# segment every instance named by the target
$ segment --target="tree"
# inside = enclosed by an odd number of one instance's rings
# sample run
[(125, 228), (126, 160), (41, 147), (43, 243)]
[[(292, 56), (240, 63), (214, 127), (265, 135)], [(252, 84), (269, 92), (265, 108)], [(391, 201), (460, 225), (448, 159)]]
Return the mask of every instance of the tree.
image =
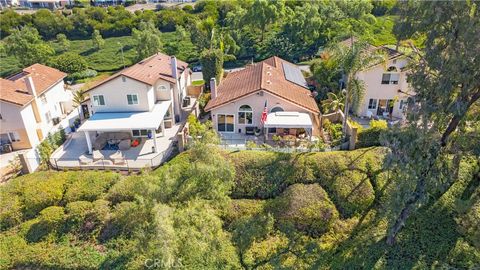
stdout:
[(144, 59), (158, 52), (162, 47), (161, 39), (160, 36), (160, 32), (151, 21), (147, 22), (141, 22), (138, 29), (133, 29), (133, 37), (136, 42), (137, 52), (137, 59), (140, 60)]
[(83, 71), (87, 68), (87, 63), (85, 59), (81, 56), (75, 53), (69, 52), (67, 52), (51, 59), (49, 62), (50, 65), (62, 71), (70, 74), (73, 73)]
[(94, 50), (98, 50), (102, 48), (105, 44), (105, 42), (99, 30), (95, 29), (93, 33), (92, 34), (92, 38), (91, 36), (93, 47), (96, 49)]
[(11, 35), (5, 38), (5, 47), (7, 51), (7, 54), (11, 55), (17, 58), (23, 66), (27, 66), (36, 63), (45, 63), (54, 53), (53, 48), (48, 44), (42, 40), (36, 29), (28, 26), (26, 26), (19, 30), (13, 30)]
[(57, 43), (61, 46), (61, 50), (64, 51), (68, 50), (70, 46), (70, 42), (67, 38), (65, 34), (61, 33), (59, 34), (57, 34), (56, 37)]
[(216, 78), (217, 83), (219, 83), (223, 75), (223, 52), (219, 49), (206, 49), (201, 53), (200, 57), (200, 61), (202, 65), (202, 71), (203, 77), (207, 82), (212, 78)]
[[(391, 149), (389, 168), (393, 170), (403, 192), (394, 197), (401, 198), (397, 203), (399, 211), (395, 213), (388, 234), (387, 243), (392, 245), (411, 214), (428, 198), (434, 199), (439, 197), (458, 179), (455, 175), (456, 165), (461, 158), (472, 151), (476, 147), (458, 148), (457, 144), (465, 140), (472, 141), (471, 133), (478, 124), (478, 117), (469, 117), (479, 103), (480, 95), (480, 45), (478, 41), (480, 34), (480, 4), (473, 2), (405, 2), (400, 5), (404, 15), (395, 27), (395, 34), (400, 41), (417, 36), (425, 36), (425, 48), (422, 52), (412, 45), (413, 54), (410, 74), (408, 80), (416, 93), (408, 107), (407, 117), (409, 121), (407, 128), (397, 134), (389, 134), (386, 143)], [(469, 145), (478, 145), (478, 139)]]
[(247, 13), (244, 18), (245, 23), (255, 28), (257, 28), (261, 30), (260, 42), (263, 42), (265, 33), (267, 26), (277, 21), (284, 13), (285, 9), (285, 5), (283, 1), (275, 1), (259, 0), (255, 0), (251, 8), (248, 9)]
[(322, 108), (324, 113), (328, 113), (335, 112), (339, 110), (343, 110), (344, 109), (345, 99), (345, 92), (341, 91), (338, 95), (332, 92), (327, 93), (327, 99), (322, 101)]
[(73, 94), (72, 102), (76, 105), (78, 109), (79, 115), (81, 114), (81, 105), (85, 99), (85, 93), (82, 89), (75, 91)]

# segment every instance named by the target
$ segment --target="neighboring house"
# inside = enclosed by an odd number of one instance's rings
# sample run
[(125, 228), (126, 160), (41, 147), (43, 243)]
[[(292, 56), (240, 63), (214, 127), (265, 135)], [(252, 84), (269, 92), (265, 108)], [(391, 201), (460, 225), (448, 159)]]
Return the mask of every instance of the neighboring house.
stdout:
[[(358, 73), (356, 77), (365, 83), (365, 92), (364, 97), (360, 104), (358, 112), (356, 112), (359, 116), (370, 117), (374, 117), (378, 116), (386, 118), (392, 116), (396, 118), (403, 118), (406, 104), (408, 98), (415, 94), (407, 82), (407, 71), (408, 57), (396, 50), (385, 47), (376, 47), (371, 44), (371, 50), (377, 50), (382, 49), (386, 51), (387, 55), (387, 59), (386, 63), (374, 65)], [(347, 46), (351, 45), (350, 38), (342, 42)]]
[(32, 8), (47, 8), (53, 10), (71, 4), (71, 1), (59, 0), (19, 0), (21, 6)]
[(19, 4), (19, 0), (0, 0), (0, 8), (2, 9), (10, 7), (18, 6)]
[(67, 74), (53, 68), (39, 64), (35, 64), (26, 68), (21, 72), (6, 79), (0, 78), (0, 138), (1, 144), (10, 144), (13, 150), (34, 148), (45, 138), (62, 116), (66, 114), (72, 109), (71, 96), (65, 89), (63, 80)]
[[(94, 150), (103, 150), (105, 142), (99, 142), (98, 136), (103, 133), (122, 132), (124, 137), (139, 138), (156, 138), (158, 134), (164, 134), (165, 130), (186, 119), (188, 113), (184, 109), (190, 105), (187, 95), (187, 87), (191, 82), (188, 64), (167, 55), (158, 53), (144, 60), (115, 74), (91, 87), (87, 92), (89, 98), (82, 107), (85, 111), (87, 107), (90, 117), (78, 130), (85, 132), (89, 154)], [(158, 152), (157, 140), (153, 140), (154, 151)]]
[[(204, 110), (211, 112), (214, 128), (222, 134), (233, 133), (251, 135), (262, 133), (267, 137), (274, 134), (283, 135), (298, 135), (306, 132), (308, 136), (320, 134), (320, 112), (316, 102), (307, 88), (307, 84), (300, 70), (297, 66), (278, 57), (272, 57), (261, 62), (248, 66), (242, 70), (230, 73), (217, 85), (211, 82), (211, 98)], [(266, 108), (267, 118), (262, 120), (262, 114)]]

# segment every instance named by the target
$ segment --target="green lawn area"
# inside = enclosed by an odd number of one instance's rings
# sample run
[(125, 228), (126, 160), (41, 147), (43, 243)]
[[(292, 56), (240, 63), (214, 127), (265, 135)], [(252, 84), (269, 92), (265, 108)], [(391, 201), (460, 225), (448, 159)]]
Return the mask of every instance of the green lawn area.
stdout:
[[(94, 50), (90, 39), (86, 40), (72, 40), (67, 51), (77, 53), (85, 57), (90, 68), (100, 72), (111, 71), (115, 71), (120, 69), (124, 66), (130, 66), (136, 62), (136, 57), (135, 42), (131, 36), (117, 37), (105, 38), (105, 44), (103, 48), (97, 51)], [(196, 60), (198, 57), (195, 46), (193, 45), (188, 37), (178, 42), (175, 31), (168, 33), (162, 33), (161, 37), (163, 44), (163, 52), (167, 54), (176, 55), (178, 59), (190, 62)], [(21, 65), (15, 57), (10, 56), (1, 59), (0, 64), (0, 76), (4, 77), (21, 70)], [(56, 41), (50, 41), (57, 54), (61, 54), (65, 52)], [(122, 49), (123, 47), (124, 64), (122, 60)]]

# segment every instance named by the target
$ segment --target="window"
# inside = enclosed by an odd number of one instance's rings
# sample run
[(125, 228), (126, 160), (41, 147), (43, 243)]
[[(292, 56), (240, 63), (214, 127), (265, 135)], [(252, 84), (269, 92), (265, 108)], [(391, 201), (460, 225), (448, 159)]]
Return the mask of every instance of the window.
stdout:
[(127, 94), (127, 101), (128, 105), (137, 105), (138, 103), (138, 95), (136, 94)]
[(407, 104), (407, 100), (400, 100), (399, 110), (400, 108), (401, 110), (405, 108), (406, 108)]
[(132, 135), (135, 137), (147, 137), (148, 135), (148, 130), (132, 130)]
[(252, 108), (248, 105), (243, 105), (241, 106), (240, 106), (238, 114), (238, 123), (241, 124), (253, 124), (253, 115)]
[(275, 112), (280, 112), (284, 111), (283, 108), (277, 106), (273, 108), (272, 108), (270, 112), (274, 113)]
[(3, 117), (0, 113), (0, 120), (3, 120)]
[(368, 109), (376, 109), (377, 107), (377, 99), (369, 99)]
[(382, 76), (382, 84), (398, 84), (399, 78), (399, 74), (397, 73), (384, 73)]
[(46, 104), (47, 102), (46, 96), (44, 95), (43, 94), (40, 98), (40, 99), (42, 103), (42, 104)]
[(19, 132), (9, 132), (10, 140), (13, 142), (20, 141), (20, 137), (18, 133)]
[(104, 106), (105, 104), (105, 100), (103, 95), (94, 95), (93, 98), (93, 102), (94, 106)]
[(49, 111), (45, 113), (45, 115), (47, 123), (50, 123), (52, 120), (51, 112)]
[(160, 91), (163, 91), (164, 92), (168, 90), (166, 86), (162, 85), (160, 85), (160, 87), (159, 85), (157, 89)]
[(217, 128), (219, 132), (234, 132), (234, 115), (217, 114)]

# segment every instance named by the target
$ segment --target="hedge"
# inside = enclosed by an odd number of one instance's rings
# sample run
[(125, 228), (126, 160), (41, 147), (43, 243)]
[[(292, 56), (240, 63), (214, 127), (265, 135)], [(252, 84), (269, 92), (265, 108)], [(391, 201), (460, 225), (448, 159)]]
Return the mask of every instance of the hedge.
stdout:
[(105, 193), (113, 184), (119, 180), (119, 174), (112, 172), (105, 172), (101, 173), (90, 171), (86, 172), (82, 172), (82, 176), (80, 179), (77, 172), (68, 172), (68, 180), (66, 183), (66, 191), (64, 197), (64, 201), (67, 202), (77, 201), (81, 200), (92, 201), (99, 199), (103, 193)]
[(297, 229), (313, 235), (318, 235), (326, 232), (339, 217), (339, 213), (323, 188), (318, 184), (311, 184), (307, 185), (301, 184), (295, 184), (290, 186), (278, 197), (274, 199), (271, 205), (273, 213), (283, 226), (293, 226)]

